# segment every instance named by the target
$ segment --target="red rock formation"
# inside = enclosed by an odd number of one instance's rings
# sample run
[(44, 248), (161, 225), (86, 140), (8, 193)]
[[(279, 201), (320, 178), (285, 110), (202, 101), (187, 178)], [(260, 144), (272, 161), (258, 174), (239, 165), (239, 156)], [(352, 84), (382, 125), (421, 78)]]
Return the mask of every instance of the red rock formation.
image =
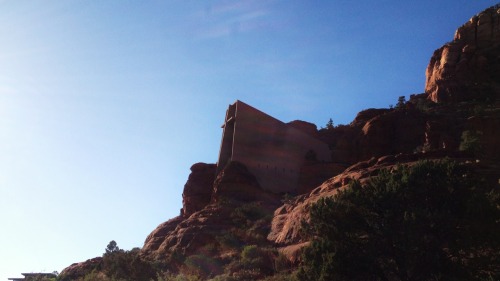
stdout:
[[(448, 157), (476, 163), (479, 172), (490, 184), (497, 184), (500, 177), (500, 148), (498, 144), (500, 128), (500, 105), (497, 98), (500, 91), (500, 11), (498, 6), (481, 13), (457, 30), (454, 41), (435, 51), (427, 69), (426, 94), (411, 95), (409, 103), (397, 109), (368, 109), (360, 112), (351, 124), (318, 131), (315, 125), (300, 120), (289, 123), (294, 128), (310, 134), (316, 134), (330, 146), (333, 163), (310, 162), (301, 168), (299, 196), (290, 198), (264, 191), (255, 176), (241, 163), (229, 161), (216, 177), (215, 164), (196, 163), (191, 168), (191, 173), (184, 189), (181, 215), (161, 224), (146, 238), (141, 254), (145, 257), (166, 261), (177, 253), (187, 256), (196, 253), (204, 253), (206, 247), (217, 243), (217, 238), (238, 226), (230, 214), (239, 206), (251, 202), (258, 202), (258, 207), (268, 210), (275, 210), (267, 239), (293, 262), (298, 262), (301, 248), (309, 243), (300, 237), (300, 224), (308, 219), (309, 206), (321, 198), (331, 196), (346, 188), (351, 180), (367, 181), (382, 169), (390, 169), (399, 164), (411, 165), (420, 159), (436, 159)], [(479, 143), (481, 148), (480, 161), (458, 152), (463, 131), (474, 131), (480, 136)], [(100, 266), (101, 258), (69, 266), (61, 273), (76, 279)]]
[(355, 118), (352, 122), (351, 124), (363, 125), (365, 124), (373, 118), (374, 118), (387, 113), (389, 113), (392, 111), (389, 109), (384, 109), (386, 108), (380, 109), (371, 108), (369, 109), (363, 110), (358, 113)]
[[(254, 202), (259, 201), (263, 209), (272, 209), (276, 208), (280, 202), (279, 196), (265, 191), (261, 189), (253, 175), (249, 173), (244, 165), (236, 162), (230, 162), (226, 167), (218, 176), (210, 190), (212, 194), (212, 199), (211, 203), (196, 211), (188, 215), (179, 216), (161, 224), (146, 238), (144, 245), (141, 251), (143, 255), (157, 259), (169, 257), (174, 253), (180, 253), (186, 256), (200, 251), (205, 245), (216, 243), (216, 238), (229, 231), (230, 228), (235, 226), (231, 218), (232, 211), (238, 206), (247, 202)], [(196, 164), (192, 174), (201, 172), (197, 169), (203, 166), (209, 170), (213, 168), (210, 166)]]
[[(480, 132), (480, 145), (489, 152), (483, 158), (488, 160), (486, 164), (480, 161), (482, 175), (491, 183), (497, 182), (500, 176), (497, 162), (500, 157), (498, 145), (500, 121), (498, 114), (498, 104), (494, 102), (499, 95), (500, 84), (499, 41), (499, 7), (488, 9), (457, 30), (454, 41), (437, 50), (432, 57), (427, 70), (426, 93), (411, 96), (409, 102), (397, 109), (369, 109), (360, 112), (351, 124), (317, 131), (315, 126), (301, 121), (290, 122), (295, 128), (310, 133), (316, 132), (322, 140), (330, 146), (334, 163), (309, 163), (302, 168), (300, 196), (284, 199), (285, 203), (275, 210), (268, 239), (293, 262), (299, 261), (300, 249), (309, 242), (303, 241), (300, 235), (301, 221), (307, 221), (310, 204), (323, 197), (331, 196), (348, 186), (353, 179), (363, 182), (376, 175), (380, 169), (390, 169), (402, 163), (409, 165), (420, 159), (437, 159), (445, 157), (465, 157), (458, 151), (462, 132), (469, 130)], [(207, 206), (206, 187), (210, 181), (198, 167), (193, 167), (192, 177), (186, 185), (184, 200), (185, 217), (179, 217), (162, 224), (147, 237), (142, 253), (156, 257), (163, 257), (177, 251), (187, 254), (199, 251), (205, 245), (214, 241), (216, 236), (231, 230), (230, 207), (219, 204), (226, 201), (241, 202), (261, 201), (266, 203), (269, 209), (277, 205), (278, 197), (262, 190), (254, 176), (241, 164), (232, 161), (218, 176), (211, 191), (211, 202)], [(199, 200), (194, 200), (196, 194), (202, 194)], [(341, 173), (342, 168), (352, 165)], [(478, 105), (481, 112), (475, 112)]]
[[(320, 130), (317, 135), (331, 147), (333, 163), (309, 163), (302, 168), (300, 196), (290, 199), (275, 211), (268, 240), (283, 248), (283, 252), (289, 254), (291, 260), (297, 260), (298, 249), (308, 242), (301, 240), (299, 233), (301, 221), (307, 220), (309, 205), (320, 198), (334, 195), (353, 179), (364, 181), (377, 174), (381, 168), (390, 168), (401, 163), (409, 164), (422, 158), (463, 157), (458, 151), (462, 132), (468, 130), (480, 132), (481, 136), (480, 145), (489, 152), (484, 158), (491, 162), (483, 168), (491, 183), (498, 179), (498, 172), (493, 168), (500, 157), (498, 145), (500, 120), (498, 116), (498, 104), (492, 102), (498, 95), (499, 84), (498, 37), (497, 33), (498, 7), (482, 13), (458, 30), (455, 40), (436, 51), (427, 70), (426, 94), (412, 95), (409, 102), (397, 109), (370, 109), (360, 112), (351, 124)], [(232, 228), (228, 214), (229, 210), (217, 204), (226, 200), (241, 202), (260, 201), (272, 206), (278, 203), (276, 196), (261, 189), (255, 177), (240, 163), (230, 162), (215, 180), (209, 205), (207, 199), (210, 178), (203, 174), (213, 168), (193, 166), (192, 173), (185, 189), (184, 202), (185, 217), (178, 217), (159, 226), (148, 238), (143, 249), (144, 253), (161, 256), (177, 251), (194, 253), (220, 233)], [(291, 125), (301, 130), (311, 133), (317, 129), (306, 122), (293, 121)], [(476, 106), (485, 107), (480, 114), (473, 111)], [(489, 101), (489, 103), (478, 103), (473, 100)], [(442, 104), (446, 101), (462, 102), (458, 103)], [(348, 164), (353, 166), (340, 173)], [(487, 37), (487, 27), (491, 31)]]
[(391, 166), (403, 159), (402, 156), (396, 157), (383, 157), (379, 159), (374, 158), (370, 160), (358, 163), (348, 169), (344, 172), (326, 181), (308, 194), (299, 196), (290, 200), (276, 210), (274, 214), (270, 233), (267, 238), (278, 245), (287, 246), (307, 242), (301, 240), (300, 232), (301, 222), (308, 219), (309, 205), (324, 197), (333, 196), (339, 191), (347, 187), (350, 181), (355, 180), (365, 181), (371, 176), (375, 175), (382, 167), (386, 168)]
[(179, 224), (184, 221), (184, 217), (178, 216), (167, 221), (161, 224), (148, 235), (146, 239), (143, 247), (141, 250), (142, 253), (148, 255), (153, 256), (156, 258), (160, 256), (161, 254), (165, 255), (166, 253), (159, 252), (162, 250), (167, 251), (175, 245), (174, 241), (174, 234)]
[[(285, 255), (292, 262), (296, 262), (300, 260), (300, 249), (308, 244), (299, 233), (303, 222), (307, 222), (309, 218), (309, 206), (321, 198), (333, 196), (348, 187), (349, 183), (353, 180), (358, 180), (363, 184), (372, 177), (376, 176), (381, 169), (393, 169), (398, 165), (414, 165), (419, 159), (441, 159), (446, 156), (441, 152), (436, 153), (406, 154), (391, 155), (372, 159), (358, 163), (350, 167), (340, 174), (326, 181), (308, 194), (299, 196), (288, 201), (282, 206), (275, 211), (268, 239), (273, 242), (280, 248), (280, 252)], [(489, 179), (496, 180), (500, 175), (500, 170), (493, 171), (491, 165), (483, 165), (475, 162), (474, 166), (480, 175), (485, 175)], [(454, 160), (461, 162), (471, 162), (469, 158), (454, 158)]]
[(288, 124), (297, 129), (311, 136), (317, 137), (318, 135), (317, 125), (304, 121), (300, 120), (295, 120), (288, 123)]
[(317, 162), (312, 162), (303, 166), (300, 172), (298, 194), (304, 194), (308, 193), (313, 189), (320, 185), (326, 180), (334, 176), (339, 174), (344, 171), (347, 167), (347, 165), (339, 163)]
[(359, 144), (359, 149), (361, 153), (360, 161), (368, 159), (372, 157), (379, 157), (384, 155), (402, 153), (410, 153), (414, 151), (416, 147), (423, 143), (425, 126), (424, 118), (421, 112), (415, 110), (405, 109), (403, 110), (396, 110), (375, 117), (366, 122), (362, 128), (362, 133)]
[(425, 91), (433, 102), (457, 102), (475, 100), (496, 100), (500, 95), (500, 67), (498, 63), (498, 56), (500, 52), (500, 7), (496, 6), (488, 9), (475, 16), (456, 31), (454, 40), (434, 52), (426, 71), (426, 82)]
[(213, 164), (198, 163), (191, 166), (191, 173), (184, 187), (184, 190), (182, 195), (183, 201), (182, 216), (187, 217), (193, 213), (202, 209), (210, 203), (217, 165)]
[(175, 253), (187, 256), (200, 251), (205, 246), (214, 242), (217, 237), (228, 231), (231, 226), (230, 214), (232, 213), (221, 205), (212, 204), (207, 206), (202, 210), (193, 214), (187, 218), (177, 217), (159, 225), (146, 239), (143, 247), (140, 252), (146, 256), (156, 259), (163, 259), (171, 257)]
[(83, 281), (84, 276), (94, 270), (100, 270), (102, 265), (102, 257), (97, 257), (95, 258), (86, 260), (86, 261), (78, 263), (74, 263), (64, 269), (58, 276), (58, 280), (67, 281), (77, 280), (81, 277)]
[(492, 45), (500, 44), (500, 5), (496, 5), (474, 16), (466, 23), (459, 28), (458, 29), (455, 34), (454, 40), (462, 40), (468, 42), (473, 42), (477, 48), (486, 48)]
[(483, 159), (490, 161), (494, 163), (500, 159), (500, 149), (499, 142), (500, 138), (499, 134), (500, 124), (500, 115), (492, 113), (486, 113), (481, 116), (474, 116), (469, 118), (465, 124), (464, 131), (470, 131), (474, 132), (478, 135), (479, 139), (480, 155), (476, 155)]
[(411, 153), (424, 144), (425, 138), (425, 126), (426, 118), (424, 114), (420, 111), (411, 107), (398, 110), (382, 109), (370, 109), (360, 112), (354, 121), (348, 125), (339, 126), (329, 130), (320, 130), (321, 138), (327, 143), (331, 145), (333, 162), (349, 165), (375, 157), (379, 157), (385, 155), (401, 153)]

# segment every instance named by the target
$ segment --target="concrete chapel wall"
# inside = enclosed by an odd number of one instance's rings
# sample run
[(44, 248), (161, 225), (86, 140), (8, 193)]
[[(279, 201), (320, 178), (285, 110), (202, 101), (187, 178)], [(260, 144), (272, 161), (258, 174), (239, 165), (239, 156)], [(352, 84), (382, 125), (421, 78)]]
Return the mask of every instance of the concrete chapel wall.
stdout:
[[(300, 170), (305, 161), (306, 152), (313, 149), (319, 161), (331, 161), (330, 152), (326, 144), (303, 132), (272, 117), (238, 100), (236, 103), (230, 106), (227, 112), (219, 160), (219, 165), (224, 165), (229, 161), (237, 161), (243, 163), (257, 178), (261, 186), (265, 189), (276, 193), (293, 192), (297, 191)], [(233, 149), (228, 153), (230, 147)]]

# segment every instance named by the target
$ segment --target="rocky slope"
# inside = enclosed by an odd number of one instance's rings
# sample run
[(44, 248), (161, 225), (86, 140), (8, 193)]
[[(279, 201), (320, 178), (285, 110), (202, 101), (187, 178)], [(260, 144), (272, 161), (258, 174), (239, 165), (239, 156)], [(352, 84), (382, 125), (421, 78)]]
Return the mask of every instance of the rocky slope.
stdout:
[[(323, 197), (331, 196), (343, 189), (353, 180), (365, 181), (377, 175), (379, 169), (393, 169), (395, 165), (410, 165), (421, 159), (439, 159), (447, 157), (463, 162), (474, 163), (477, 172), (493, 185), (497, 185), (500, 178), (500, 148), (498, 144), (500, 129), (500, 6), (488, 9), (474, 17), (458, 29), (453, 40), (434, 52), (427, 68), (425, 93), (411, 96), (409, 100), (389, 109), (369, 109), (361, 111), (350, 124), (318, 131), (307, 123), (300, 121), (291, 122), (297, 128), (315, 134), (330, 145), (335, 163), (310, 163), (303, 167), (301, 177), (301, 194), (295, 197), (284, 197), (263, 191), (256, 180), (241, 163), (230, 163), (219, 175), (215, 176), (215, 165), (200, 163), (193, 165), (183, 193), (183, 207), (179, 216), (161, 224), (147, 237), (141, 252), (142, 258), (168, 263), (172, 271), (178, 270), (184, 257), (202, 254), (214, 260), (214, 273), (221, 272), (223, 266), (236, 257), (241, 246), (255, 244), (279, 249), (293, 263), (299, 259), (300, 249), (309, 243), (300, 236), (301, 222), (307, 221), (309, 205)], [(66, 274), (86, 269), (87, 263), (73, 265), (64, 270)]]
[[(296, 252), (289, 249), (297, 249), (307, 241), (302, 241), (299, 234), (301, 220), (307, 220), (308, 205), (322, 197), (333, 195), (354, 179), (363, 181), (377, 174), (380, 169), (390, 169), (395, 165), (404, 163), (409, 164), (420, 159), (451, 157), (459, 161), (471, 161), (473, 156), (482, 158), (485, 166), (494, 165), (500, 158), (498, 146), (500, 113), (497, 100), (500, 94), (500, 39), (499, 7), (493, 7), (472, 18), (469, 22), (458, 29), (454, 40), (437, 50), (431, 58), (427, 71), (426, 93), (411, 96), (409, 101), (393, 109), (370, 109), (360, 112), (351, 124), (338, 126), (332, 129), (324, 129), (315, 133), (330, 145), (335, 162), (326, 167), (311, 165), (303, 168), (303, 178), (320, 178), (321, 170), (326, 169), (336, 176), (326, 181), (311, 191), (306, 188), (301, 189), (304, 194), (288, 200), (274, 212), (271, 229), (267, 237), (270, 242), (287, 252), (292, 260), (296, 259)], [(225, 212), (230, 212), (214, 205), (221, 193), (232, 200), (256, 201), (269, 206), (276, 205), (278, 201), (270, 194), (265, 194), (244, 167), (235, 168), (235, 164), (220, 175), (210, 188), (211, 174), (202, 175), (196, 164), (185, 188), (183, 196), (185, 204), (184, 210), (194, 209), (198, 212), (185, 211), (182, 216), (171, 220), (159, 226), (146, 240), (143, 251), (147, 255), (165, 254), (178, 249), (193, 253), (210, 237), (235, 227), (224, 223), (230, 220)], [(464, 131), (478, 132), (481, 150), (489, 152), (482, 155), (459, 152)], [(188, 202), (198, 201), (201, 189), (210, 191), (211, 204), (201, 209), (207, 201), (193, 209)], [(495, 168), (484, 169), (485, 173), (493, 182), (500, 177)], [(313, 128), (300, 121), (293, 121), (297, 127), (312, 132)], [(203, 238), (196, 238), (195, 233), (204, 232)], [(200, 196), (208, 201), (209, 193)], [(197, 179), (205, 184), (197, 184)]]
[[(234, 216), (234, 212), (237, 208), (256, 201), (256, 206), (269, 214), (280, 204), (279, 196), (267, 192), (261, 189), (255, 177), (249, 173), (243, 165), (236, 162), (231, 162), (218, 176), (215, 180), (205, 187), (211, 191), (208, 198), (212, 198), (206, 204), (188, 208), (191, 212), (183, 211), (181, 215), (159, 225), (146, 239), (142, 252), (145, 256), (149, 256), (154, 259), (170, 257), (174, 253), (182, 253), (185, 257), (194, 254), (207, 245), (217, 243), (217, 239), (239, 227), (239, 221)], [(206, 173), (214, 165), (197, 163), (192, 167), (192, 171), (183, 193), (184, 202), (191, 202), (198, 198), (200, 193), (195, 188), (193, 192), (192, 186), (207, 184), (214, 174)], [(238, 241), (238, 243), (246, 243), (251, 241)]]
[(350, 167), (340, 174), (326, 181), (309, 193), (299, 196), (287, 201), (274, 212), (271, 228), (268, 237), (292, 263), (297, 263), (300, 259), (300, 251), (302, 247), (308, 245), (308, 241), (303, 239), (301, 235), (301, 226), (303, 222), (307, 222), (309, 217), (309, 209), (311, 205), (322, 198), (336, 195), (338, 192), (348, 188), (350, 182), (355, 180), (363, 184), (368, 181), (373, 177), (377, 176), (378, 172), (383, 169), (393, 170), (400, 165), (407, 165), (411, 166), (422, 160), (437, 160), (447, 158), (457, 162), (464, 163), (474, 168), (477, 174), (481, 174), (491, 185), (497, 184), (500, 177), (500, 165), (494, 165), (490, 163), (483, 163), (460, 153), (445, 153), (442, 151), (437, 151), (430, 153), (420, 153), (391, 155), (360, 162)]
[[(478, 158), (477, 172), (487, 178), (492, 185), (497, 185), (500, 178), (500, 154), (498, 143), (500, 136), (500, 7), (496, 6), (488, 9), (473, 18), (457, 30), (454, 40), (434, 52), (427, 69), (426, 93), (411, 96), (408, 102), (396, 109), (370, 109), (360, 112), (351, 124), (320, 132), (322, 137), (332, 148), (333, 158), (341, 162), (353, 165), (340, 174), (328, 180), (308, 194), (300, 196), (278, 208), (275, 212), (270, 233), (268, 239), (281, 247), (291, 260), (296, 260), (298, 251), (307, 241), (302, 241), (299, 233), (301, 221), (307, 221), (309, 205), (323, 197), (333, 195), (347, 186), (349, 182), (354, 179), (362, 182), (376, 175), (380, 169), (392, 169), (394, 165), (403, 164), (409, 165), (421, 159), (438, 159), (447, 157), (464, 162), (473, 162)], [(464, 132), (476, 133), (478, 151), (464, 152), (461, 146), (464, 142)]]

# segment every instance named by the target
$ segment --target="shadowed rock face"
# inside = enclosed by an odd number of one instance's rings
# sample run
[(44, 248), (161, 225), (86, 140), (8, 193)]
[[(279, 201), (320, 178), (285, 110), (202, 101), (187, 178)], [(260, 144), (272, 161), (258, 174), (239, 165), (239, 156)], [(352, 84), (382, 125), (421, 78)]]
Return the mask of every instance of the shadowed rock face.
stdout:
[(184, 187), (184, 190), (182, 195), (183, 201), (182, 216), (187, 217), (193, 213), (202, 209), (210, 203), (213, 187), (217, 165), (213, 164), (198, 163), (191, 166), (191, 173)]
[(375, 157), (380, 157), (384, 155), (413, 152), (417, 147), (422, 146), (425, 140), (426, 124), (426, 118), (422, 112), (409, 106), (401, 110), (379, 109), (368, 109), (360, 112), (351, 124), (339, 126), (329, 130), (321, 130), (320, 133), (323, 140), (331, 146), (333, 162), (349, 165)]
[(255, 176), (251, 174), (245, 166), (241, 163), (232, 161), (225, 167), (217, 177), (214, 184), (213, 197), (212, 197), (214, 201), (219, 201), (223, 198), (236, 200), (244, 202), (256, 201), (264, 194), (268, 194), (262, 190)]
[(500, 57), (500, 6), (497, 5), (486, 10), (475, 16), (457, 30), (453, 41), (435, 51), (426, 70), (426, 81), (425, 92), (429, 95), (429, 99), (435, 102), (460, 102), (469, 100), (494, 101), (500, 96), (500, 68), (499, 63)]
[[(249, 202), (258, 202), (263, 209), (274, 210), (280, 203), (278, 196), (261, 189), (256, 179), (242, 163), (230, 162), (219, 174), (215, 180), (210, 172), (215, 169), (213, 165), (199, 163), (194, 165), (188, 182), (185, 186), (184, 194), (191, 194), (185, 190), (196, 186), (195, 190), (204, 186), (210, 191), (209, 200), (195, 200), (202, 203), (195, 205), (182, 207), (193, 212), (185, 212), (181, 215), (159, 225), (146, 239), (141, 253), (154, 259), (159, 259), (170, 257), (174, 252), (187, 256), (200, 251), (205, 246), (212, 243), (216, 243), (216, 238), (228, 232), (235, 225), (231, 218), (231, 214), (236, 207)], [(208, 184), (211, 178), (214, 186)], [(207, 193), (199, 192), (198, 195)]]

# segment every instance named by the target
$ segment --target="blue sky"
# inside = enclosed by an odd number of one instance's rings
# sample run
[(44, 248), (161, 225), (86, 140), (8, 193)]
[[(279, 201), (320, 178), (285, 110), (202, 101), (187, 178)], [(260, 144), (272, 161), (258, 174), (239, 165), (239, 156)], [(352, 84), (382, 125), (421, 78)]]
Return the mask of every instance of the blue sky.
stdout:
[(454, 31), (473, 15), (497, 2), (484, 0), (360, 1), (124, 1), (30, 1), (0, 0), (0, 224), (0, 279), (19, 276), (21, 272), (60, 271), (70, 264), (101, 255), (109, 240), (115, 240), (122, 249), (141, 247), (146, 237), (158, 224), (177, 215), (182, 205), (181, 194), (191, 165), (197, 162), (216, 163), (222, 133), (220, 128), (227, 105), (239, 99), (285, 122), (300, 119), (324, 126), (330, 117), (336, 125), (349, 123), (360, 109), (386, 107), (397, 102), (398, 96), (423, 92), (426, 66), (434, 50), (453, 38)]

